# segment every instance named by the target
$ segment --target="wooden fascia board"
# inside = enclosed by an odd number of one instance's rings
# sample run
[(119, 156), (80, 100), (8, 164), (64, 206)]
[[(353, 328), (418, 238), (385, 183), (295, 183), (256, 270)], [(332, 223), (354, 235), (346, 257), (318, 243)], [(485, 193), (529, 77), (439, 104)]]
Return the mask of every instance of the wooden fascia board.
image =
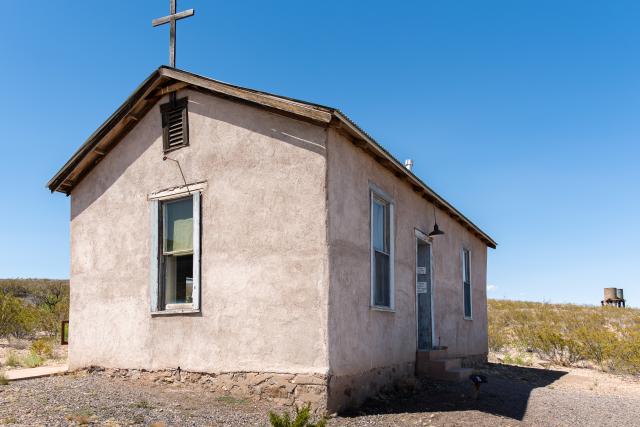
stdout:
[[(68, 195), (74, 184), (65, 184), (78, 165), (83, 162), (92, 151), (113, 128), (116, 124), (125, 118), (141, 99), (143, 100), (147, 96), (161, 83), (161, 74), (157, 70), (149, 76), (133, 93), (98, 129), (92, 134), (47, 184), (47, 187), (52, 191), (59, 191)], [(63, 184), (70, 189), (61, 189)]]
[(374, 140), (357, 126), (346, 116), (339, 111), (335, 111), (334, 116), (338, 121), (340, 127), (346, 130), (358, 139), (366, 143), (366, 147), (378, 162), (391, 170), (397, 176), (406, 179), (416, 192), (422, 192), (427, 200), (429, 200), (463, 225), (471, 231), (489, 247), (496, 249), (497, 243), (472, 222), (418, 178)]
[(189, 86), (189, 84), (185, 82), (177, 82), (172, 84), (165, 87), (159, 88), (153, 92), (150, 96), (156, 98), (160, 98), (165, 95), (181, 90)]
[(161, 75), (180, 81), (188, 83), (197, 87), (203, 88), (215, 93), (261, 105), (273, 109), (308, 118), (321, 123), (330, 123), (332, 116), (332, 111), (324, 108), (313, 106), (292, 100), (265, 93), (242, 88), (213, 80), (198, 76), (179, 70), (168, 68), (160, 68)]
[[(137, 119), (127, 120), (131, 115), (126, 115), (124, 119), (118, 122), (105, 137), (99, 140), (96, 146), (78, 165), (70, 175), (72, 182), (69, 189), (65, 192), (68, 194), (93, 168), (98, 163), (137, 125)], [(145, 99), (141, 102), (142, 106), (140, 110), (135, 117), (143, 117), (155, 104), (159, 98)]]

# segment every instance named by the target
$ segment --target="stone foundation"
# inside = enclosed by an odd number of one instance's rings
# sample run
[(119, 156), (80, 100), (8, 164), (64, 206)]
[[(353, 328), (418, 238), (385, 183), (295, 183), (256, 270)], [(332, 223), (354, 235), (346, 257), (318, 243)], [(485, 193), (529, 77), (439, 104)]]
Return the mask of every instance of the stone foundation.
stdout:
[(484, 354), (469, 355), (462, 357), (461, 366), (464, 368), (474, 368), (487, 363), (488, 357), (487, 353), (482, 353)]
[(375, 368), (368, 371), (356, 374), (340, 376), (331, 376), (329, 382), (327, 408), (330, 412), (338, 412), (350, 408), (360, 406), (367, 398), (374, 397), (382, 392), (386, 390), (390, 391), (398, 387), (403, 387), (415, 380), (415, 362), (406, 362), (385, 367)]
[(256, 372), (208, 373), (200, 373), (175, 370), (152, 371), (129, 369), (109, 369), (98, 367), (91, 367), (83, 370), (89, 373), (98, 373), (115, 378), (138, 380), (144, 380), (160, 384), (200, 384), (203, 388), (217, 396), (230, 396), (238, 398), (247, 398), (255, 400), (269, 400), (279, 405), (294, 406), (300, 407), (309, 404), (315, 412), (324, 412), (327, 407), (327, 376), (319, 374), (291, 374)]
[[(267, 400), (279, 405), (300, 407), (309, 404), (314, 412), (319, 413), (329, 412), (333, 413), (360, 406), (369, 398), (398, 391), (408, 391), (416, 385), (414, 362), (406, 362), (385, 367), (375, 368), (368, 371), (350, 375), (292, 374), (257, 372), (203, 373), (174, 370), (151, 371), (130, 369), (113, 369), (94, 367), (83, 369), (89, 373), (98, 373), (115, 378), (150, 381), (159, 384), (198, 384), (215, 396), (231, 396), (237, 398), (246, 398), (258, 401)], [(465, 364), (470, 363), (476, 364), (486, 362), (486, 354), (465, 357)]]

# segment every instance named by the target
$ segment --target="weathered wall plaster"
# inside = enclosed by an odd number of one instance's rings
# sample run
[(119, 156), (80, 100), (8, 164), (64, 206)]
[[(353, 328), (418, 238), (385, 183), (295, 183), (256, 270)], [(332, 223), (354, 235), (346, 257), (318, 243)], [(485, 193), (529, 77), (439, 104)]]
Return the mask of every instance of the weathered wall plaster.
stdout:
[[(328, 189), (330, 258), (329, 339), (330, 372), (332, 376), (354, 377), (378, 368), (415, 363), (417, 344), (415, 277), (416, 249), (415, 228), (427, 234), (433, 227), (433, 207), (407, 184), (389, 171), (335, 130), (330, 128), (328, 142)], [(448, 346), (448, 356), (483, 355), (487, 353), (486, 283), (486, 245), (439, 209), (438, 222), (445, 235), (434, 238), (432, 242), (435, 345)], [(395, 312), (381, 311), (370, 308), (370, 217), (369, 186), (371, 182), (392, 197), (395, 203)], [(471, 259), (473, 320), (464, 320), (461, 251), (464, 246), (472, 251)], [(401, 369), (388, 376), (389, 382), (407, 372)]]
[[(69, 364), (72, 369), (95, 365), (113, 368), (162, 370), (180, 367), (186, 371), (217, 373), (267, 372), (291, 375), (304, 373), (326, 375), (330, 410), (359, 403), (379, 389), (413, 373), (416, 347), (415, 292), (415, 228), (426, 233), (433, 227), (432, 205), (338, 132), (197, 92), (183, 90), (177, 97), (189, 96), (190, 146), (169, 154), (181, 163), (188, 183), (206, 181), (203, 197), (201, 314), (152, 317), (149, 311), (149, 194), (184, 183), (174, 162), (163, 161), (160, 109), (157, 104), (109, 155), (73, 190), (71, 217), (71, 296)], [(487, 351), (486, 308), (486, 245), (440, 210), (437, 221), (446, 233), (433, 241), (435, 343), (449, 347), (449, 356), (484, 356)], [(392, 196), (395, 203), (395, 312), (370, 309), (369, 187), (371, 182)], [(472, 250), (473, 320), (463, 320), (461, 254), (462, 246)]]
[(202, 198), (202, 314), (160, 317), (151, 317), (149, 310), (150, 227), (148, 194), (184, 183), (175, 162), (163, 161), (161, 128), (160, 101), (72, 192), (71, 225), (71, 295), (69, 364), (72, 369), (92, 365), (123, 368), (163, 369), (180, 367), (185, 370), (208, 372), (250, 371), (327, 373), (328, 367), (327, 342), (327, 299), (328, 287), (325, 180), (326, 170), (326, 129), (194, 91), (182, 91), (177, 97), (189, 96), (190, 146), (170, 153), (170, 157), (179, 160), (188, 182), (207, 181)]

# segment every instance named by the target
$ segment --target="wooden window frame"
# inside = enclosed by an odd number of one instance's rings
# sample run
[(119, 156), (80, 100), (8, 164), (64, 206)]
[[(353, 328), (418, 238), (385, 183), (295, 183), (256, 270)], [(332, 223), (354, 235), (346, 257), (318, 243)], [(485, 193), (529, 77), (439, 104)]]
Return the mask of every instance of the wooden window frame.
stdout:
[[(395, 217), (395, 203), (390, 195), (385, 192), (375, 185), (371, 183), (369, 185), (369, 203), (370, 213), (369, 217), (370, 245), (370, 309), (380, 311), (395, 312)], [(374, 236), (373, 222), (374, 202), (376, 199), (385, 202), (389, 210), (389, 294), (389, 306), (383, 306), (375, 304), (375, 284), (374, 280), (375, 274), (375, 259)]]
[[(161, 115), (162, 117), (163, 139), (163, 152), (166, 153), (180, 149), (189, 145), (189, 134), (188, 111), (188, 98), (184, 96), (184, 98), (173, 100), (160, 106)], [(177, 110), (178, 109), (182, 110), (182, 121), (183, 141), (181, 144), (173, 146), (169, 146), (169, 137), (168, 116), (170, 112)]]
[[(201, 191), (189, 191), (185, 193), (178, 188), (169, 195), (163, 195), (159, 197), (150, 196), (151, 230), (151, 259), (149, 284), (150, 290), (150, 311), (152, 316), (201, 313), (201, 251), (202, 217), (201, 213), (202, 195)], [(169, 309), (161, 306), (163, 287), (163, 245), (162, 236), (164, 224), (163, 218), (164, 202), (171, 202), (191, 197), (193, 201), (193, 278), (192, 303), (184, 303), (184, 307)]]

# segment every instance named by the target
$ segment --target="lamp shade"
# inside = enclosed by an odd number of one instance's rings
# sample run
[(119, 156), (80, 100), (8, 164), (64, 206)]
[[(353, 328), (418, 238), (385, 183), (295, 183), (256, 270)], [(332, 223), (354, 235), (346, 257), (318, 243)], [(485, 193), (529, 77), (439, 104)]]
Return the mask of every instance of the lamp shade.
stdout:
[(432, 231), (427, 235), (430, 237), (431, 237), (439, 235), (444, 235), (445, 233), (444, 231), (440, 230), (438, 224), (436, 223), (434, 223), (434, 227)]

